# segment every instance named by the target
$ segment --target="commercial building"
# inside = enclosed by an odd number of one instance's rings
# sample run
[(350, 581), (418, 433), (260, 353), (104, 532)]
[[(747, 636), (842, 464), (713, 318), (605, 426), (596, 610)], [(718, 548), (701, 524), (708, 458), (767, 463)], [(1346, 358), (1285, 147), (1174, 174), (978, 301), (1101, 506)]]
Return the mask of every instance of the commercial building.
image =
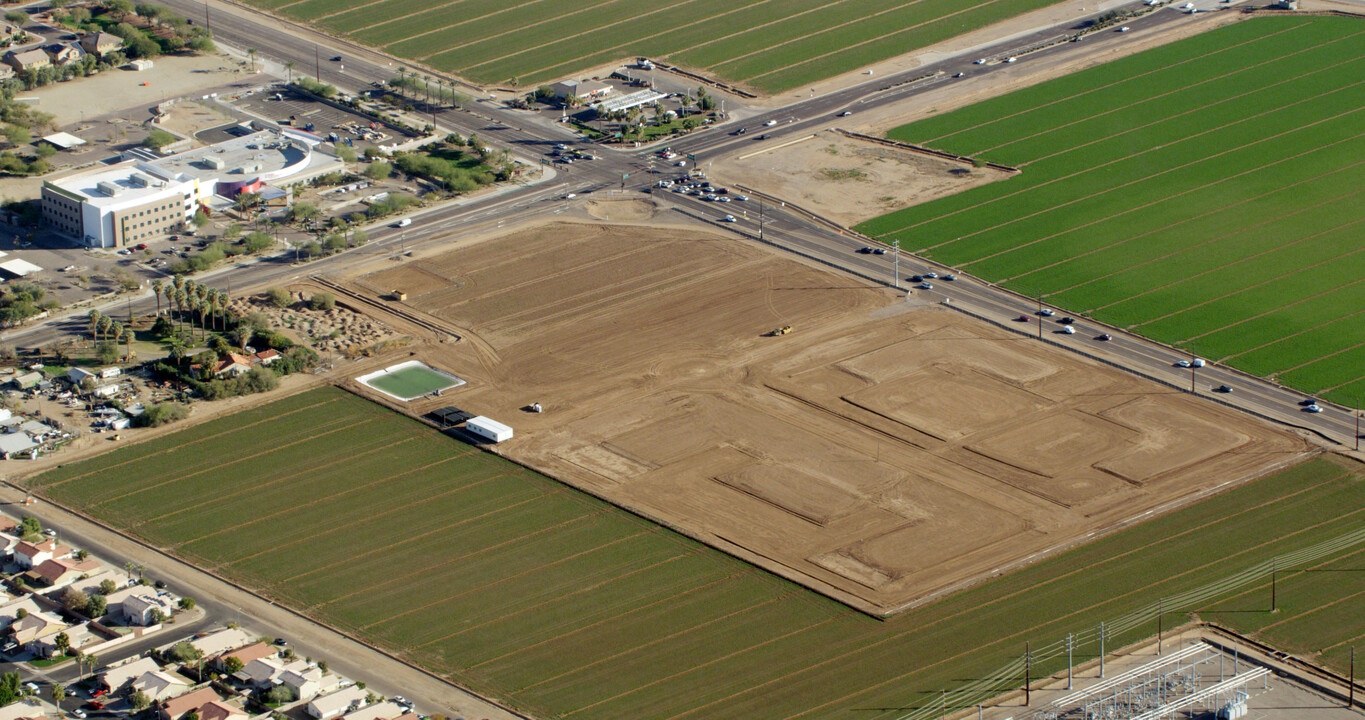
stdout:
[(577, 97), (585, 101), (590, 101), (604, 97), (612, 92), (614, 88), (609, 83), (593, 80), (580, 81), (576, 80), (566, 80), (557, 82), (550, 86), (556, 98), (563, 99), (570, 97)]
[(339, 158), (318, 148), (323, 139), (299, 131), (271, 129), (253, 132), (216, 144), (153, 160), (133, 159), (44, 183), (41, 192), (43, 218), (50, 226), (90, 247), (110, 248), (133, 245), (181, 231), (197, 211), (226, 208), (240, 192), (260, 192), (267, 184), (284, 185), (299, 182), (339, 168)]
[(466, 429), (469, 433), (494, 443), (500, 443), (511, 439), (514, 434), (512, 428), (504, 424), (483, 416), (476, 416), (466, 421)]

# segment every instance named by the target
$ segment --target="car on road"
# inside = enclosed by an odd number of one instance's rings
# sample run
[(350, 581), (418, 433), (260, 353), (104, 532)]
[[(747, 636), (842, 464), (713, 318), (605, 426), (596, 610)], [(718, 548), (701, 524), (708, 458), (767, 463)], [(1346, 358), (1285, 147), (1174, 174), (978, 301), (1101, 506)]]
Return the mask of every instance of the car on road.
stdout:
[(735, 131), (735, 135), (742, 135), (747, 133), (747, 129), (748, 128), (742, 127)]
[(1100, 341), (1108, 341), (1112, 340), (1112, 335), (1105, 333), (1095, 338)]
[(1304, 410), (1309, 413), (1314, 413), (1314, 414), (1323, 412), (1323, 408), (1316, 404), (1312, 404), (1305, 407)]
[(917, 287), (922, 289), (929, 290), (933, 289), (933, 285), (926, 281), (920, 283)]
[(1308, 398), (1301, 401), (1298, 404), (1305, 407), (1317, 404), (1317, 400), (1313, 398)]
[(840, 112), (838, 116), (840, 117), (844, 117), (851, 116), (853, 112), (845, 110), (847, 111)]
[(765, 121), (764, 126), (767, 127), (772, 127), (777, 125), (779, 121), (775, 120), (770, 120), (766, 122)]
[(753, 138), (757, 141), (766, 140), (769, 136), (765, 133), (766, 134), (761, 134)]
[(1062, 317), (1058, 322), (1064, 325), (1071, 325), (1076, 321), (1070, 317)]
[(1059, 331), (1063, 334), (1071, 335), (1075, 333), (1075, 328), (1069, 325), (1064, 327)]
[(280, 646), (286, 646), (289, 644), (287, 640), (281, 637), (274, 638), (273, 644)]
[(1184, 368), (1191, 368), (1191, 363), (1187, 360), (1180, 360), (1173, 364), (1175, 367)]
[(1055, 315), (1055, 311), (1046, 308), (1039, 311), (1038, 314), (1044, 317), (1051, 317)]
[(928, 272), (924, 273), (924, 277), (934, 279), (938, 279), (938, 274), (932, 270)]
[(563, 196), (564, 201), (565, 200), (570, 200), (575, 198), (577, 194), (571, 193), (570, 193)]
[(1223, 384), (1214, 389), (1215, 392), (1223, 393), (1225, 394), (1233, 392), (1233, 390), (1229, 385)]
[(87, 714), (83, 709), (77, 708), (70, 713), (72, 717), (74, 717), (79, 720), (83, 720), (87, 718)]
[(865, 246), (856, 251), (861, 254), (870, 254), (874, 251), (870, 246)]
[(716, 201), (726, 203), (731, 202), (731, 198), (724, 196), (720, 196), (715, 198)]
[(1118, 27), (1117, 32), (1122, 33), (1126, 33), (1131, 31), (1131, 28), (1128, 26), (1123, 26), (1119, 28)]
[(1032, 319), (1028, 315), (1022, 314), (1014, 319), (1018, 322), (1028, 322)]
[(163, 590), (167, 588), (167, 584), (162, 580), (158, 580), (154, 582), (154, 587), (157, 589)]
[(961, 78), (965, 76), (965, 72), (958, 72), (952, 77), (957, 78)]
[(950, 273), (945, 274), (940, 278), (946, 281), (956, 281), (956, 276)]
[(341, 62), (343, 59), (343, 57), (339, 55), (337, 56), (333, 56), (330, 60), (333, 62)]
[(877, 255), (885, 255), (886, 253), (887, 252), (885, 248), (876, 248), (873, 252)]
[(1016, 59), (1015, 57), (1008, 57), (1002, 62), (1007, 63), (1013, 63), (1017, 60)]
[(1206, 363), (1203, 359), (1196, 358), (1191, 361), (1191, 366), (1195, 368), (1199, 368), (1204, 367)]
[(732, 223), (736, 222), (736, 218), (732, 215), (727, 214), (719, 221), (723, 222)]
[(982, 58), (975, 61), (975, 64), (980, 65), (984, 65), (988, 62), (986, 58)]

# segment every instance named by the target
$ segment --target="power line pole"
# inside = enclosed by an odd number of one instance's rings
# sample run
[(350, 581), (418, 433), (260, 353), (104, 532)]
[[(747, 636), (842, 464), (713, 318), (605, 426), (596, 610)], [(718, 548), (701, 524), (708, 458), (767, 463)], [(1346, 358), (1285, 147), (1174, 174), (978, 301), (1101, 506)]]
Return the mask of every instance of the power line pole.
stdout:
[(1031, 656), (1029, 642), (1026, 640), (1025, 663), (1024, 685), (1025, 695), (1025, 705), (1028, 706), (1031, 704), (1030, 699), (1030, 682)]
[(315, 74), (318, 82), (321, 83), (322, 81), (320, 70), (320, 51), (319, 47), (315, 42)]
[(899, 290), (899, 262), (900, 252), (899, 240), (897, 239), (893, 241), (894, 253), (894, 271), (893, 283), (895, 288)]
[(1103, 679), (1105, 675), (1105, 631), (1104, 622), (1101, 620), (1099, 637), (1100, 641), (1100, 662), (1099, 666), (1100, 674), (1100, 678)]

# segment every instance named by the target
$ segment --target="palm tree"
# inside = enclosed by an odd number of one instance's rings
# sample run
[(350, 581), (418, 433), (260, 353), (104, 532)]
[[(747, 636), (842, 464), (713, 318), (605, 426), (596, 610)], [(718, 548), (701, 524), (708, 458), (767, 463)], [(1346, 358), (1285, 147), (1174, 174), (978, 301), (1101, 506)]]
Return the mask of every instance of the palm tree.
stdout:
[[(184, 321), (184, 307), (188, 296), (185, 290), (182, 288), (176, 290), (174, 298), (175, 305), (177, 309), (177, 316), (183, 326)], [(176, 334), (179, 336), (179, 332)]]
[(153, 281), (151, 285), (157, 302), (157, 315), (159, 316), (161, 312), (160, 308), (161, 306), (161, 292), (165, 284), (159, 279)]
[(135, 337), (133, 330), (129, 328), (125, 328), (122, 333), (119, 339), (125, 344), (125, 359), (132, 359), (131, 344)]
[(221, 289), (216, 291), (217, 293), (217, 304), (223, 311), (222, 315), (223, 323), (223, 327), (226, 328), (228, 317), (229, 305), (230, 297), (226, 291)]
[(109, 316), (101, 316), (98, 322), (99, 329), (101, 336), (107, 336), (114, 322)]
[(98, 310), (92, 309), (87, 315), (88, 319), (90, 320), (92, 337), (93, 342), (98, 343), (98, 327), (101, 314)]
[(292, 84), (292, 74), (297, 66), (296, 61), (290, 60), (284, 64), (288, 74), (288, 82)]
[(124, 329), (123, 324), (117, 321), (112, 321), (108, 329), (107, 336), (116, 346), (122, 336)]
[(398, 84), (400, 95), (405, 96), (404, 89), (404, 83), (407, 72), (406, 67), (400, 66), (397, 70), (399, 80)]
[(250, 68), (253, 73), (254, 71), (254, 59), (258, 51), (254, 48), (248, 48), (247, 53), (249, 57), (250, 63)]
[(191, 342), (194, 342), (194, 327), (195, 315), (199, 307), (200, 303), (196, 295), (191, 292), (187, 293), (186, 304), (186, 308), (189, 314), (190, 334)]

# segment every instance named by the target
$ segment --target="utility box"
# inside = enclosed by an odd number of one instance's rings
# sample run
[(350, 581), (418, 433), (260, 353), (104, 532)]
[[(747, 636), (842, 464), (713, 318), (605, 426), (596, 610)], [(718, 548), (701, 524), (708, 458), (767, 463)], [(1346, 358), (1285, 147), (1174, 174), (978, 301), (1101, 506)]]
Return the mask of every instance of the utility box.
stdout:
[(479, 437), (494, 443), (500, 443), (513, 438), (513, 428), (483, 416), (477, 416), (467, 420), (465, 427), (468, 432)]

